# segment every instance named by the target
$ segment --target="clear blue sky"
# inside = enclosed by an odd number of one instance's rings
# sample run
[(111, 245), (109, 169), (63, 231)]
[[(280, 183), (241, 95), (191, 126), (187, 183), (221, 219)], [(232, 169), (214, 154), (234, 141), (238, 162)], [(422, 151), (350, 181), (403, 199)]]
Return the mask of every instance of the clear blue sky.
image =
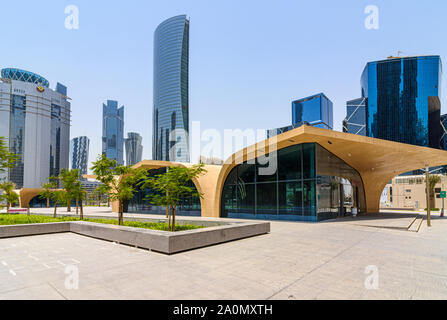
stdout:
[[(277, 1), (243, 0), (115, 1), (48, 1), (15, 0), (2, 3), (0, 67), (18, 67), (41, 74), (49, 80), (53, 89), (58, 81), (65, 84), (72, 99), (72, 120), (71, 137), (86, 135), (91, 139), (90, 162), (101, 152), (102, 103), (109, 99), (117, 100), (125, 106), (125, 132), (134, 131), (142, 134), (144, 147), (143, 158), (151, 159), (152, 114), (153, 32), (159, 23), (174, 15), (187, 14), (191, 21), (190, 36), (190, 120), (201, 121), (202, 129), (260, 128), (265, 129), (288, 125), (291, 121), (290, 101), (323, 91), (334, 103), (334, 127), (339, 131), (345, 114), (345, 101), (360, 97), (360, 76), (366, 62), (385, 58), (400, 51), (405, 55), (438, 54), (447, 62), (446, 20), (447, 4), (445, 0), (416, 1), (402, 0)], [(70, 30), (64, 28), (65, 7), (71, 4), (78, 5), (80, 12), (80, 30)], [(365, 7), (372, 4), (378, 6), (380, 15), (379, 30), (368, 30), (364, 27)], [(443, 113), (447, 113), (446, 82), (444, 78), (442, 105)]]

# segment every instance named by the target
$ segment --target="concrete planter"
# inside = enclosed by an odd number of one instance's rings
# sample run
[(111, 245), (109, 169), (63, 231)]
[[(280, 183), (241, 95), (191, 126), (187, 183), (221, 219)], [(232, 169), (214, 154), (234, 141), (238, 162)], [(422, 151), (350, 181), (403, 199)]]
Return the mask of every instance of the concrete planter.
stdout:
[(168, 254), (171, 254), (225, 242), (254, 236), (264, 234), (270, 232), (270, 222), (242, 222), (230, 223), (226, 225), (176, 232), (172, 232), (104, 224), (80, 221), (73, 222), (47, 223), (39, 224), (17, 225), (0, 226), (0, 238), (6, 238), (54, 233), (69, 232), (104, 240), (111, 241)]

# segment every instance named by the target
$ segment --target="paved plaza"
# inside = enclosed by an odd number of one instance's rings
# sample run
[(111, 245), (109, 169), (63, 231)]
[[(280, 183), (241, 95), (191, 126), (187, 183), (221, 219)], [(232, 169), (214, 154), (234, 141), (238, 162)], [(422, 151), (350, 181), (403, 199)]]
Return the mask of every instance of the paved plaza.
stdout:
[[(350, 218), (318, 223), (272, 222), (270, 234), (245, 239), (176, 254), (171, 256), (69, 233), (0, 239), (0, 299), (447, 299), (447, 219), (433, 219), (431, 228), (427, 229), (425, 221), (418, 233), (389, 228), (370, 227)], [(86, 215), (114, 215), (106, 208), (86, 208)], [(78, 287), (73, 285), (75, 274), (79, 275)]]

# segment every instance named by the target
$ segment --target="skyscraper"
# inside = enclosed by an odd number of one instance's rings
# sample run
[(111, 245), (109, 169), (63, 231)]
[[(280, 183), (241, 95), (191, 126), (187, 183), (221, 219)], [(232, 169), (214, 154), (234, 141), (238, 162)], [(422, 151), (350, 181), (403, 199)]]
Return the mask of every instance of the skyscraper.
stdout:
[(305, 98), (297, 100), (292, 102), (292, 124), (296, 124), (302, 122), (307, 122), (313, 126), (331, 130), (333, 129), (333, 103), (322, 93), (320, 93), (315, 95)]
[(123, 165), (124, 163), (123, 155), (124, 133), (124, 106), (121, 106), (118, 110), (118, 102), (113, 100), (108, 100), (107, 104), (103, 104), (103, 125), (102, 148), (102, 152), (107, 158), (117, 160), (118, 165)]
[(445, 114), (441, 116), (441, 149), (446, 150), (447, 150), (447, 114)]
[(70, 143), (70, 153), (71, 169), (79, 169), (81, 175), (83, 174), (87, 174), (88, 170), (88, 166), (89, 144), (89, 138), (85, 136), (81, 136), (72, 139)]
[(390, 57), (385, 60), (369, 62), (364, 69), (361, 79), (362, 97), (367, 99), (367, 132), (370, 137), (435, 148), (440, 148), (441, 131), (440, 126), (440, 99), (442, 67), (440, 56), (415, 56), (413, 57)]
[(6, 137), (9, 150), (19, 156), (19, 160), (14, 167), (0, 177), (8, 179), (16, 184), (18, 188), (40, 188), (50, 175), (59, 175), (61, 169), (69, 167), (70, 105), (66, 87), (58, 83), (55, 90), (50, 89), (48, 80), (35, 73), (14, 68), (6, 68), (1, 70), (0, 95), (0, 136)]
[(157, 160), (167, 160), (181, 162), (189, 162), (189, 144), (188, 140), (189, 124), (189, 21), (184, 14), (166, 20), (159, 25), (154, 34), (154, 53), (153, 126), (153, 136), (152, 159)]
[(345, 132), (360, 135), (367, 136), (367, 98), (360, 98), (353, 100), (347, 102), (347, 115), (343, 122), (343, 132)]
[(142, 153), (143, 149), (142, 142), (142, 137), (137, 133), (133, 132), (129, 132), (128, 137), (125, 141), (126, 155), (126, 164), (127, 166), (131, 166), (136, 164), (142, 161)]

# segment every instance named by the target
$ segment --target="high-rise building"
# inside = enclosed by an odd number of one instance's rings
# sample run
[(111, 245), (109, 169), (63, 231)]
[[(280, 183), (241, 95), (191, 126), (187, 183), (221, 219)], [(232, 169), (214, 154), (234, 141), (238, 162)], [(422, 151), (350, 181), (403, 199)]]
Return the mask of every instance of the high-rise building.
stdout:
[(371, 137), (395, 141), (410, 144), (435, 148), (440, 148), (441, 131), (440, 126), (440, 102), (442, 67), (440, 56), (414, 56), (412, 57), (390, 57), (385, 60), (370, 62), (365, 66), (361, 79), (362, 98), (367, 98), (367, 134)]
[(321, 93), (305, 98), (297, 100), (292, 102), (292, 124), (295, 124), (303, 122), (307, 122), (313, 126), (331, 130), (333, 129), (333, 103), (328, 99), (324, 93)]
[(116, 160), (119, 165), (124, 165), (123, 151), (124, 145), (124, 106), (118, 107), (118, 102), (113, 100), (108, 100), (107, 104), (103, 104), (103, 125), (102, 148), (102, 152), (107, 158)]
[(189, 126), (189, 32), (189, 21), (184, 14), (166, 20), (159, 25), (154, 34), (154, 67), (153, 136), (152, 159), (157, 160), (167, 160), (179, 162), (189, 162), (189, 144), (188, 140)]
[(131, 166), (136, 164), (142, 161), (142, 153), (143, 149), (142, 142), (142, 137), (137, 133), (133, 132), (129, 132), (128, 137), (125, 141), (126, 155), (126, 164), (127, 166)]
[(88, 166), (89, 144), (89, 138), (85, 136), (81, 136), (72, 139), (70, 143), (70, 153), (71, 169), (79, 169), (81, 175), (88, 173)]
[(360, 135), (367, 136), (367, 98), (360, 98), (353, 100), (347, 102), (347, 115), (343, 122), (343, 132), (345, 132)]
[(447, 114), (445, 114), (441, 116), (441, 141), (440, 146), (441, 144), (441, 149), (446, 150), (447, 150)]
[(58, 83), (55, 90), (50, 89), (48, 80), (36, 73), (13, 68), (6, 68), (1, 70), (0, 95), (0, 136), (6, 137), (9, 150), (19, 156), (16, 166), (3, 174), (0, 178), (6, 178), (15, 183), (18, 188), (40, 188), (50, 175), (59, 175), (61, 169), (69, 167), (70, 105), (66, 87)]

